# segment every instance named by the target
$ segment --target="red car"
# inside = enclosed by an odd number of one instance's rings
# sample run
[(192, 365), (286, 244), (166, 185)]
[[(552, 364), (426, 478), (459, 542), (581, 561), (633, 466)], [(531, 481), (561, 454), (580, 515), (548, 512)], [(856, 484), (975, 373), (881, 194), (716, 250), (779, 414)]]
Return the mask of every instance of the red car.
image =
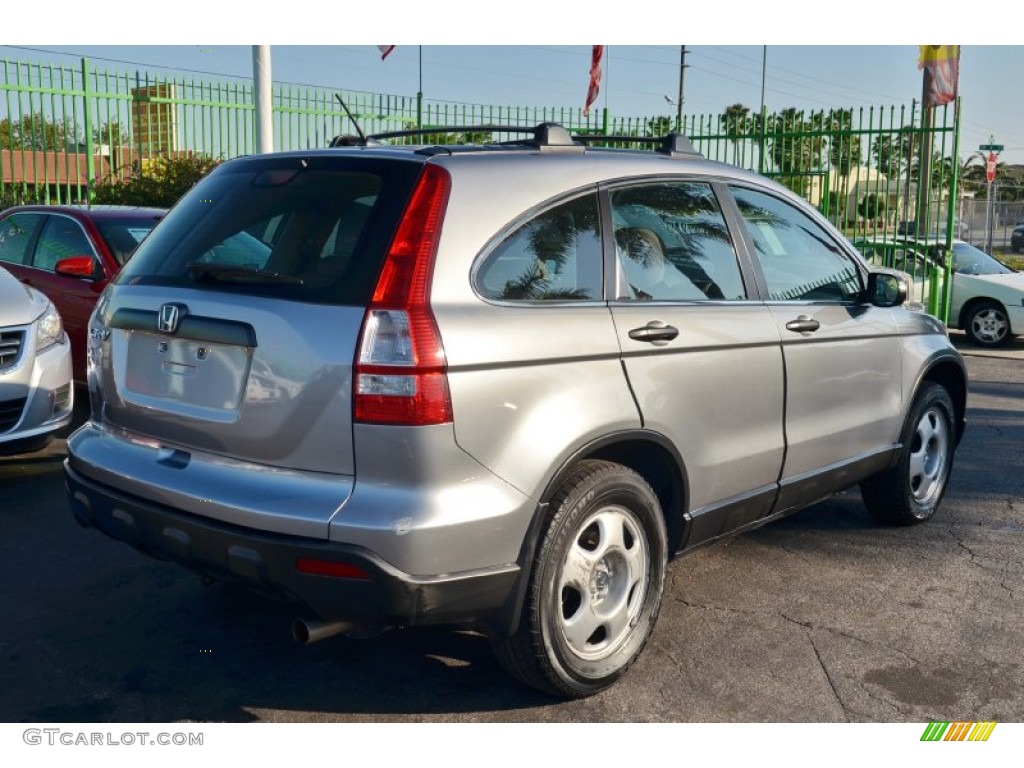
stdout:
[(36, 205), (13, 207), (0, 212), (0, 264), (20, 280), (46, 294), (58, 309), (71, 342), (74, 380), (85, 382), (85, 356), (87, 323), (99, 295), (131, 255), (139, 243), (166, 213), (164, 209), (115, 206), (58, 206)]

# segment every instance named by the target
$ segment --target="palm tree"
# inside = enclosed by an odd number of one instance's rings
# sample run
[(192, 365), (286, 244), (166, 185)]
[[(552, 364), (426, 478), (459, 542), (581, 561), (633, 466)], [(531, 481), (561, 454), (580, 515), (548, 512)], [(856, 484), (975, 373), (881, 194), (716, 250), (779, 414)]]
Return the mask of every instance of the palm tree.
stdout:
[(734, 150), (733, 157), (733, 165), (739, 165), (739, 140), (748, 137), (753, 124), (750, 114), (750, 108), (740, 103), (736, 103), (727, 107), (720, 117), (720, 122), (724, 124), (726, 134), (733, 145)]
[[(961, 188), (966, 184), (970, 184), (977, 189), (979, 198), (985, 199), (988, 193), (987, 168), (988, 156), (979, 150), (970, 153), (960, 166), (960, 176)], [(997, 160), (996, 167), (997, 175), (1005, 167), (1005, 163)]]

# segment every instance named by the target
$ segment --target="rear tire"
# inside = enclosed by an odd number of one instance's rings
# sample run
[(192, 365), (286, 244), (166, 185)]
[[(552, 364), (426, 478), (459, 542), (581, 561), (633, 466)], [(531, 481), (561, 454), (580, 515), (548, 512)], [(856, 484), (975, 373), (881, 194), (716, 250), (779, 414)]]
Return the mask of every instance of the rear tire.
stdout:
[(652, 632), (660, 608), (667, 558), (667, 537), (665, 523), (657, 497), (643, 478), (626, 467), (606, 461), (583, 461), (562, 484), (550, 503), (551, 515), (534, 559), (521, 619), (515, 635), (493, 640), (496, 655), (508, 672), (527, 685), (562, 698), (578, 698), (592, 695), (612, 685), (637, 659)]
[(955, 410), (948, 392), (938, 384), (926, 383), (912, 404), (901, 438), (902, 445), (896, 465), (861, 482), (862, 497), (867, 508), (881, 522), (894, 525), (911, 525), (923, 522), (933, 516), (945, 492), (953, 463), (955, 443)]

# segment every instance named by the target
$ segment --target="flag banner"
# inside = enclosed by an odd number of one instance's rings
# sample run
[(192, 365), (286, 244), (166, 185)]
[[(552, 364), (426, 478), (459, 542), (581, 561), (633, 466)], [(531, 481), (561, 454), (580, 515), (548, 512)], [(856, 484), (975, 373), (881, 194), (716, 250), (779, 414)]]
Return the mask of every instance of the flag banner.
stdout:
[(919, 45), (920, 53), (918, 68), (926, 70), (929, 76), (926, 80), (926, 88), (923, 95), (925, 107), (941, 106), (954, 100), (958, 92), (960, 46), (956, 45)]
[(385, 60), (390, 53), (394, 50), (395, 46), (393, 45), (378, 45), (377, 47), (381, 54), (381, 59)]
[(583, 111), (583, 115), (587, 116), (590, 108), (596, 100), (599, 93), (602, 73), (601, 64), (605, 46), (599, 45), (592, 46), (592, 59), (590, 71), (590, 77), (586, 101)]

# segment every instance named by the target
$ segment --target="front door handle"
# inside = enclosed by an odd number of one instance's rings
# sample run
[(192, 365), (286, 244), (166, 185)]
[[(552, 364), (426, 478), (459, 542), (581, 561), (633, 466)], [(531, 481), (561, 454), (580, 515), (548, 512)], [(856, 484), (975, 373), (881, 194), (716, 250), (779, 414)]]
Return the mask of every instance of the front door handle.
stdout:
[(662, 342), (669, 341), (675, 338), (679, 335), (679, 330), (675, 327), (664, 323), (660, 321), (651, 321), (645, 326), (633, 329), (628, 332), (630, 338), (638, 341), (649, 342)]
[(795, 320), (791, 321), (786, 324), (786, 328), (791, 331), (798, 332), (812, 332), (820, 329), (820, 323), (816, 320), (805, 315), (801, 315)]

